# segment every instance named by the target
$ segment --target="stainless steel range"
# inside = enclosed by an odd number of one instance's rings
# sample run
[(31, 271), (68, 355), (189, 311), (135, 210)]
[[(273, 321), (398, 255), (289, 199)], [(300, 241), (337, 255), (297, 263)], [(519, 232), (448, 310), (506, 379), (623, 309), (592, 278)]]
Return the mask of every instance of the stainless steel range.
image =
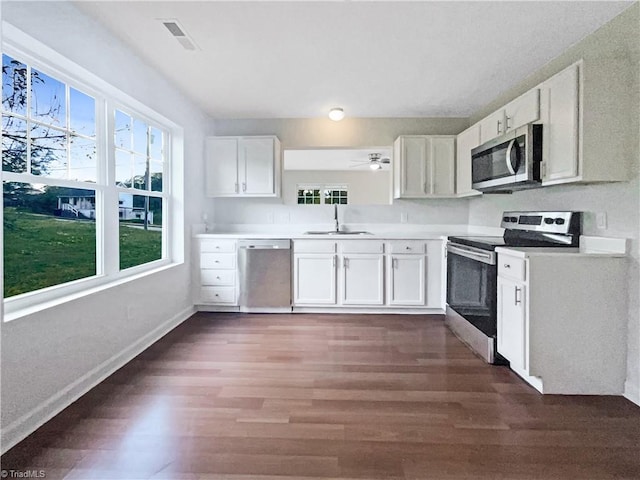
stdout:
[(447, 312), (445, 322), (453, 332), (488, 363), (502, 364), (507, 362), (496, 352), (497, 320), (497, 308), (496, 304), (497, 292), (497, 269), (495, 248), (501, 246), (542, 247), (578, 247), (581, 230), (582, 212), (555, 211), (551, 212), (518, 212), (510, 211), (503, 214), (501, 227), (505, 229), (502, 237), (483, 236), (463, 237), (449, 237), (447, 247)]

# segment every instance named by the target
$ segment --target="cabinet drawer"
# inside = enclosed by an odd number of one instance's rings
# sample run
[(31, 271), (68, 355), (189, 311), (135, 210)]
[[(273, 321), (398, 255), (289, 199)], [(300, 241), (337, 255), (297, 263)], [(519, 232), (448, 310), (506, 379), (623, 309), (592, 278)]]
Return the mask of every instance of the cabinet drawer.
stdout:
[(339, 248), (341, 253), (359, 254), (372, 253), (384, 253), (384, 242), (378, 241), (346, 240), (348, 241), (341, 241), (339, 244)]
[(400, 240), (396, 241), (392, 241), (388, 243), (388, 253), (397, 254), (424, 254), (426, 250), (426, 245), (424, 241), (416, 240)]
[(235, 287), (202, 287), (200, 292), (200, 298), (201, 302), (206, 303), (219, 303), (232, 304), (236, 303), (236, 293)]
[(201, 276), (200, 274), (201, 281), (201, 285), (206, 286), (235, 286), (235, 270), (201, 270)]
[(294, 243), (294, 252), (299, 253), (336, 253), (336, 242), (332, 241), (314, 240), (307, 240), (299, 241), (295, 240)]
[(200, 251), (203, 253), (207, 252), (216, 253), (232, 253), (236, 251), (236, 240), (201, 240)]
[(200, 259), (200, 267), (204, 269), (235, 269), (236, 265), (236, 255), (234, 254), (201, 253)]
[(521, 281), (526, 281), (526, 264), (525, 259), (517, 258), (500, 254), (498, 257), (498, 275), (501, 276), (510, 278)]

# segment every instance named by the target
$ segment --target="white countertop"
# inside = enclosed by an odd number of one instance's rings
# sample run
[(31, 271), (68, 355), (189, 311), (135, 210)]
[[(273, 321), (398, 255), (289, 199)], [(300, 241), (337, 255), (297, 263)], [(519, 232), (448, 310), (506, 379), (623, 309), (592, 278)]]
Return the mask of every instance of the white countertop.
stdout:
[(627, 246), (627, 240), (625, 239), (602, 237), (580, 236), (580, 248), (544, 247), (500, 247), (496, 248), (496, 253), (503, 253), (522, 258), (527, 258), (543, 256), (553, 256), (612, 257), (617, 258), (626, 256)]
[(332, 231), (332, 227), (322, 224), (304, 225), (227, 225), (205, 232), (204, 225), (194, 225), (193, 232), (195, 238), (272, 239), (319, 239), (332, 240), (347, 239), (351, 240), (410, 239), (424, 240), (441, 239), (454, 235), (462, 236), (475, 235), (502, 235), (503, 229), (488, 227), (476, 227), (465, 225), (429, 225), (407, 224), (351, 224), (340, 228), (346, 231), (363, 231), (370, 232), (370, 234), (306, 234), (307, 231)]

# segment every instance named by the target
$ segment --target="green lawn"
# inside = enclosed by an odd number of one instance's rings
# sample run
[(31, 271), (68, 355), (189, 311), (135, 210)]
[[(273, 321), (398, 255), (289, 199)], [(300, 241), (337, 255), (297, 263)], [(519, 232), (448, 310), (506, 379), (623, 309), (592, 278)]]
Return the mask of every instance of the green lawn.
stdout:
[[(89, 221), (69, 220), (49, 216), (20, 212), (13, 208), (4, 208), (4, 297), (8, 297), (94, 275), (96, 271), (96, 253), (95, 224)], [(121, 269), (155, 260), (161, 258), (161, 232), (132, 228), (122, 225), (120, 231)]]

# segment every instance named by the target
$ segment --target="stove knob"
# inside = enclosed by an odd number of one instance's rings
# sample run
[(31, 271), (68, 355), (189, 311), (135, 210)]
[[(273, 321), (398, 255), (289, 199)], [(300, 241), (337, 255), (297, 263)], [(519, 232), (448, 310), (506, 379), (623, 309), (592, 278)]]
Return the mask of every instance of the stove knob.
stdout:
[(516, 223), (518, 220), (518, 218), (516, 217), (510, 217), (510, 221), (513, 223)]
[(565, 222), (566, 221), (562, 218), (556, 218), (555, 220), (555, 224), (559, 225), (563, 225)]
[(502, 218), (503, 222), (508, 222), (506, 223), (510, 222), (510, 218), (505, 216), (505, 217)]
[(554, 223), (554, 219), (552, 218), (545, 218), (544, 220), (545, 224), (548, 224), (549, 225)]

